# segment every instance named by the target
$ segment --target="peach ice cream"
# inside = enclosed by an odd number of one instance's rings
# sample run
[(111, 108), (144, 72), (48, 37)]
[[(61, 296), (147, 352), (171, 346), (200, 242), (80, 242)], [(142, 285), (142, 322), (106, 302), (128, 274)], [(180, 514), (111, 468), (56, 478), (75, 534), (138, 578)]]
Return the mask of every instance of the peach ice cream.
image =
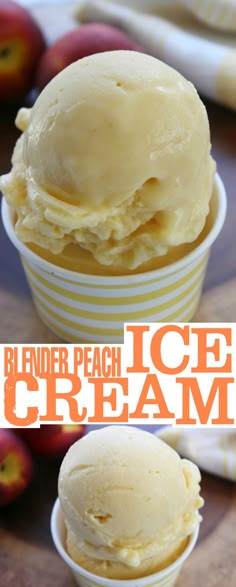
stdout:
[(192, 84), (167, 65), (148, 55), (130, 51), (114, 51), (93, 55), (77, 61), (58, 74), (44, 89), (31, 109), (20, 109), (15, 123), (23, 131), (14, 150), (11, 172), (0, 179), (0, 186), (7, 201), (17, 212), (16, 235), (23, 243), (33, 244), (58, 256), (71, 244), (78, 246), (78, 256), (88, 252), (103, 268), (116, 267), (121, 271), (136, 270), (150, 260), (166, 256), (171, 249), (195, 241), (203, 229), (208, 214), (215, 172), (215, 164), (212, 160), (208, 119), (205, 108)]
[(181, 459), (177, 453), (166, 444), (151, 433), (128, 426), (110, 426), (91, 432), (74, 444), (69, 450), (62, 463), (59, 476), (59, 496), (67, 531), (67, 549), (72, 559), (87, 570), (95, 574), (114, 579), (132, 579), (148, 575), (164, 568), (177, 559), (186, 546), (189, 537), (195, 530), (201, 519), (198, 510), (204, 503), (199, 494), (200, 473), (196, 465), (185, 459)]

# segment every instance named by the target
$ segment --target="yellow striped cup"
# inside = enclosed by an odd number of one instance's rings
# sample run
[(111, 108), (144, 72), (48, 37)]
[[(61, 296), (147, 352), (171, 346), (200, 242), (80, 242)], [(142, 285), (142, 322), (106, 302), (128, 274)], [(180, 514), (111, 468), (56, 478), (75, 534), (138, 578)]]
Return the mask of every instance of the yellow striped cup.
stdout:
[(199, 532), (199, 525), (190, 537), (187, 546), (177, 560), (164, 569), (145, 577), (128, 580), (116, 580), (102, 577), (91, 573), (81, 567), (71, 559), (67, 552), (65, 547), (66, 535), (63, 513), (60, 506), (59, 498), (56, 499), (52, 512), (51, 519), (51, 532), (54, 544), (59, 554), (71, 570), (77, 584), (81, 587), (172, 587), (175, 585), (183, 564), (192, 551), (196, 543)]
[(206, 24), (214, 28), (232, 32), (236, 32), (236, 0), (181, 0), (181, 3), (187, 7), (198, 19), (202, 21)]
[(67, 270), (50, 263), (34, 253), (16, 238), (14, 229), (13, 212), (4, 201), (2, 207), (2, 217), (7, 234), (20, 253), (23, 265), (38, 313), (45, 324), (60, 337), (68, 342), (81, 343), (102, 343), (123, 342), (123, 330), (125, 322), (188, 322), (193, 316), (199, 302), (211, 245), (217, 237), (223, 225), (226, 211), (226, 194), (220, 178), (217, 174), (215, 183), (213, 208), (214, 208), (212, 225), (205, 239), (188, 254), (176, 262), (162, 268), (143, 273), (124, 276), (105, 276), (89, 275)]

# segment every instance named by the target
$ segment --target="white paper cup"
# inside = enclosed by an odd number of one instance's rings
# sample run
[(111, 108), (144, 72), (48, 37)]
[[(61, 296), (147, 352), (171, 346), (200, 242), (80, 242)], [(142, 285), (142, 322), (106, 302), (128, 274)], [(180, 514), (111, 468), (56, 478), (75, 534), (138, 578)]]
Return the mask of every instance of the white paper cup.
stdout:
[(187, 7), (197, 18), (209, 26), (214, 28), (232, 32), (232, 31), (236, 32), (236, 0), (181, 0), (181, 3)]
[(59, 498), (57, 498), (52, 511), (51, 520), (51, 532), (54, 544), (59, 554), (71, 570), (77, 584), (81, 587), (173, 587), (175, 584), (183, 564), (192, 551), (197, 541), (199, 530), (199, 525), (190, 537), (187, 546), (178, 559), (173, 563), (161, 571), (152, 574), (138, 579), (128, 580), (116, 580), (102, 577), (89, 572), (74, 562), (68, 554), (65, 547), (66, 537), (66, 531), (63, 514), (60, 505)]
[(38, 313), (45, 324), (60, 337), (69, 342), (79, 343), (118, 343), (123, 342), (124, 323), (131, 322), (168, 322), (187, 322), (191, 320), (199, 303), (211, 246), (220, 232), (225, 219), (226, 209), (226, 196), (223, 183), (217, 174), (214, 189), (214, 219), (210, 229), (203, 241), (188, 254), (177, 261), (165, 267), (144, 273), (121, 276), (100, 276), (83, 274), (61, 268), (45, 260), (31, 251), (28, 247), (17, 239), (14, 228), (14, 211), (3, 201), (2, 207), (2, 218), (8, 236), (19, 252)]

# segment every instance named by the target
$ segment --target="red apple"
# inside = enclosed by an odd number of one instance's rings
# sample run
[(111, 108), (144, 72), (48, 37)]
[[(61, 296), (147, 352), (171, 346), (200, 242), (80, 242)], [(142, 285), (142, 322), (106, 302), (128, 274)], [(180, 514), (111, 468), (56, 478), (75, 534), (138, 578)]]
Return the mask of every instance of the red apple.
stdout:
[(0, 102), (14, 101), (22, 98), (27, 91), (32, 87), (35, 70), (40, 57), (46, 46), (43, 35), (39, 27), (30, 14), (24, 7), (11, 0), (0, 0)]
[(29, 484), (31, 480), (33, 472), (33, 463), (31, 455), (27, 448), (18, 436), (14, 432), (4, 429), (0, 429), (0, 506), (4, 506), (12, 501), (17, 497), (22, 494)]
[(28, 446), (35, 454), (48, 457), (57, 457), (62, 458), (73, 443), (81, 437), (82, 437), (85, 431), (85, 425), (73, 424), (75, 425), (56, 425), (42, 425), (40, 429), (26, 428), (21, 430), (17, 429), (17, 431), (24, 440)]
[(129, 50), (144, 51), (143, 48), (130, 38), (127, 34), (112, 26), (100, 23), (93, 23), (80, 26), (69, 32), (59, 39), (45, 51), (41, 58), (36, 75), (36, 87), (40, 90), (57, 74), (67, 66), (81, 58), (96, 53), (115, 50)]

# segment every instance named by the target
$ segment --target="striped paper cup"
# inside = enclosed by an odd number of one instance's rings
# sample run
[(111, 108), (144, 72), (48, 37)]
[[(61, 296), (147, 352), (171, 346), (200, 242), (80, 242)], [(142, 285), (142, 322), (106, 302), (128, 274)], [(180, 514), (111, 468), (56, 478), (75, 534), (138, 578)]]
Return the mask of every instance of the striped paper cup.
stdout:
[(180, 0), (182, 4), (186, 6), (197, 18), (213, 28), (220, 29), (227, 31), (232, 31), (236, 32), (236, 0)]
[(226, 195), (221, 179), (216, 175), (213, 199), (213, 221), (208, 233), (202, 242), (184, 257), (168, 266), (148, 272), (123, 276), (101, 276), (84, 274), (64, 269), (48, 262), (34, 253), (26, 246), (18, 240), (15, 234), (13, 217), (15, 212), (3, 201), (2, 210), (2, 217), (7, 234), (19, 252), (38, 313), (45, 324), (60, 337), (68, 342), (83, 343), (116, 343), (123, 342), (124, 322), (187, 322), (191, 320), (199, 303), (211, 245), (217, 237), (223, 225), (226, 211)]
[(89, 572), (73, 561), (67, 553), (65, 544), (66, 540), (66, 531), (63, 514), (60, 505), (59, 498), (57, 498), (52, 511), (51, 520), (51, 531), (54, 544), (59, 554), (71, 570), (77, 584), (81, 587), (172, 587), (175, 585), (183, 564), (192, 551), (197, 541), (199, 530), (199, 525), (190, 537), (185, 549), (176, 561), (164, 569), (145, 577), (128, 580), (121, 579), (117, 580), (102, 577)]

